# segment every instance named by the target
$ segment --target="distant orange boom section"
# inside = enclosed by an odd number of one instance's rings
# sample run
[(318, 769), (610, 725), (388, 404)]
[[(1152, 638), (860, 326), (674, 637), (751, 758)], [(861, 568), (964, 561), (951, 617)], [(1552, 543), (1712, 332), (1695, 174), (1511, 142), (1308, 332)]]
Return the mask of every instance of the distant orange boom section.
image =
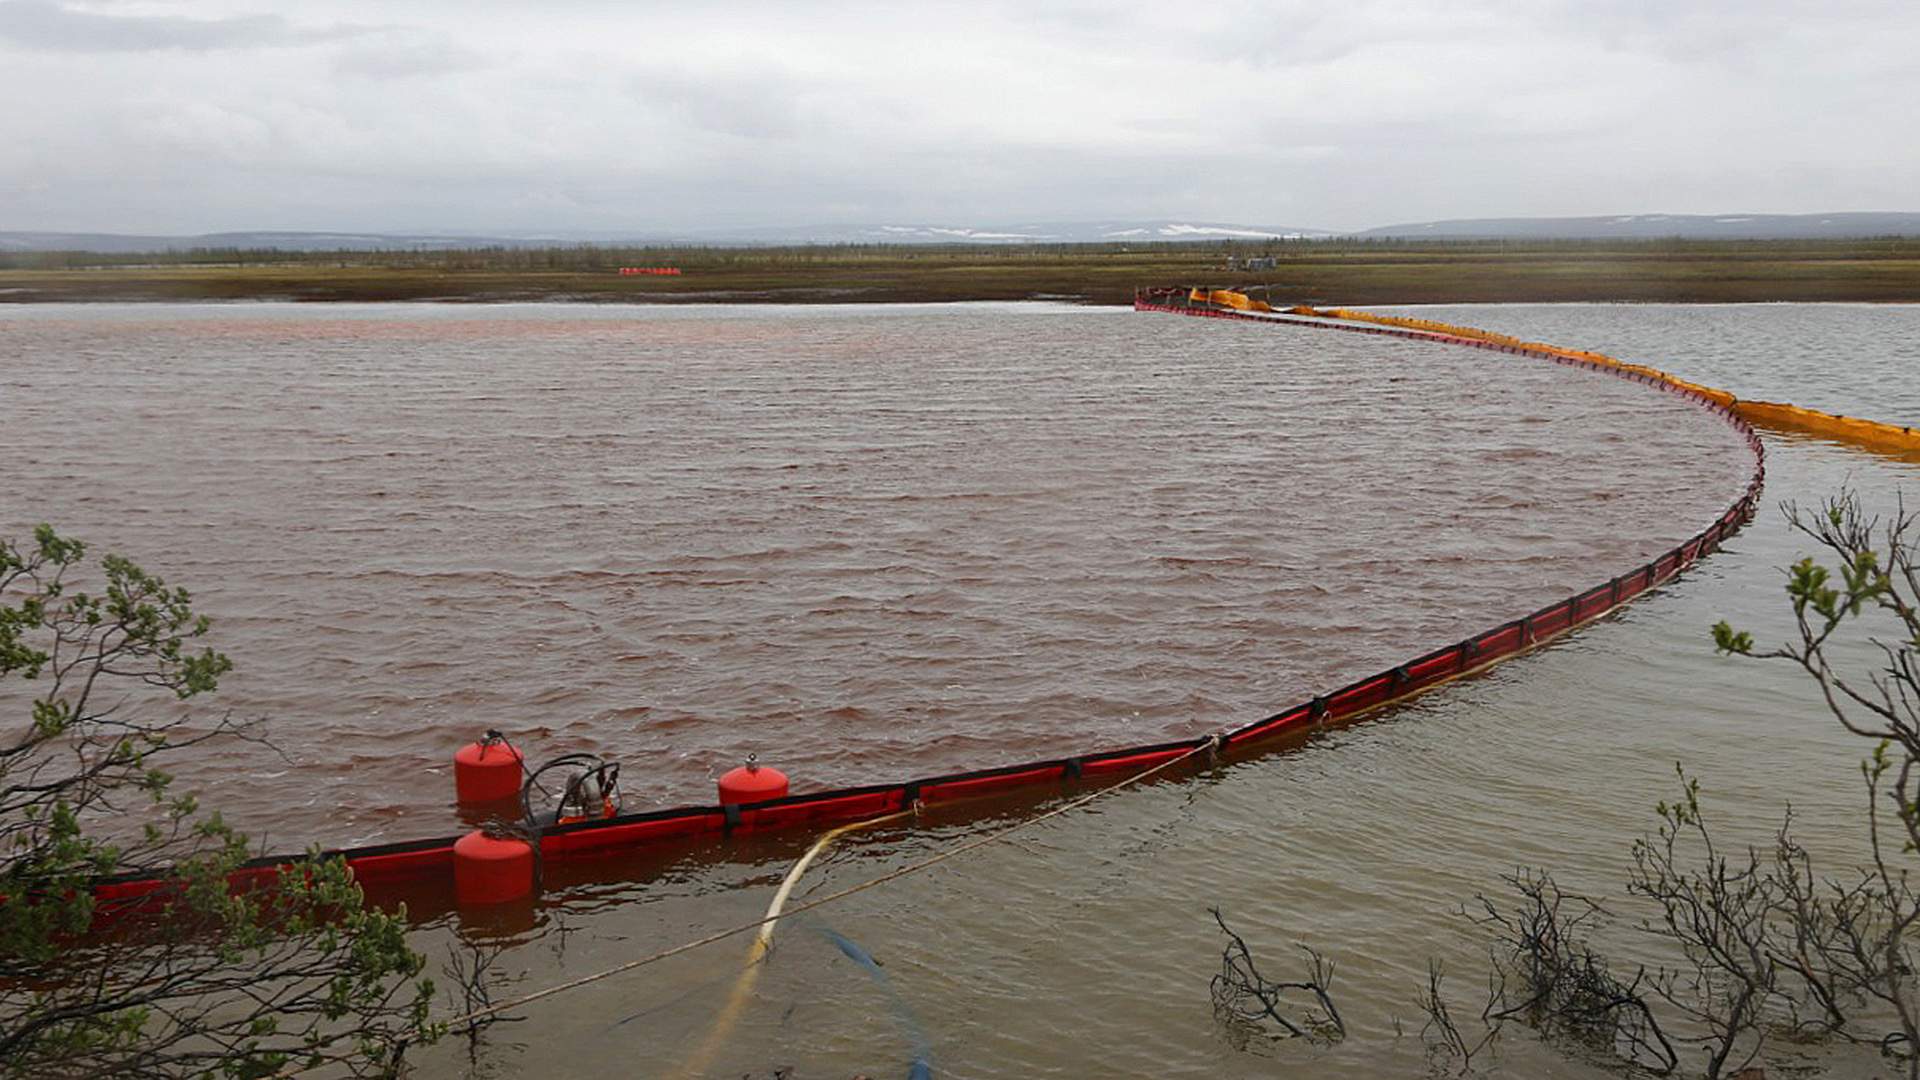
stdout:
[[(1741, 399), (1728, 391), (1699, 385), (1655, 368), (1624, 362), (1601, 353), (1564, 348), (1477, 329), (1428, 320), (1379, 314), (1343, 308), (1316, 309), (1305, 305), (1288, 309), (1289, 314), (1362, 322), (1422, 331), (1489, 343), (1497, 347), (1580, 360), (1646, 377), (1698, 395), (1731, 410), (1749, 422), (1778, 430), (1808, 433), (1902, 456), (1920, 454), (1920, 430), (1907, 426), (1828, 413), (1783, 403)], [(1213, 289), (1208, 302), (1244, 310), (1253, 310), (1230, 299), (1240, 294)]]

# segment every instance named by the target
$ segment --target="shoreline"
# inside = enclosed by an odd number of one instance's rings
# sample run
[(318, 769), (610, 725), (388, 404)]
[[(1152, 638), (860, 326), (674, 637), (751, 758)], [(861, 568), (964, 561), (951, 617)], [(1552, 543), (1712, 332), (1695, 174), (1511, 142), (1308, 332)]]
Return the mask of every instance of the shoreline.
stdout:
[[(200, 252), (131, 256), (61, 252), (0, 256), (0, 303), (173, 302), (264, 300), (305, 302), (829, 304), (1046, 300), (1095, 305), (1131, 305), (1135, 287), (1173, 283), (1231, 285), (1292, 304), (1375, 306), (1476, 303), (1920, 302), (1920, 238), (1856, 241), (1394, 244), (1242, 243), (1155, 247), (919, 248), (618, 249), (584, 248), (429, 252)], [(677, 276), (622, 276), (620, 265), (677, 265)], [(1254, 256), (1273, 261), (1253, 271), (1243, 267)]]
[[(110, 306), (181, 307), (200, 306), (297, 305), (352, 307), (356, 305), (400, 304), (481, 307), (524, 305), (576, 306), (584, 308), (810, 307), (853, 306), (887, 307), (1048, 304), (1072, 308), (1117, 311), (1135, 311), (1133, 300), (1119, 301), (1056, 296), (904, 298), (846, 297), (807, 299), (787, 295), (741, 298), (606, 299), (557, 295), (499, 296), (424, 296), (323, 299), (286, 295), (261, 295), (201, 298), (125, 296), (41, 297), (22, 299), (5, 295), (0, 288), (0, 311), (13, 307), (63, 307), (79, 309)], [(1599, 297), (1587, 299), (1438, 299), (1323, 302), (1323, 306), (1384, 309), (1444, 307), (1646, 306), (1751, 307), (1774, 305), (1809, 305), (1896, 307), (1920, 305), (1920, 296), (1909, 298), (1881, 298), (1627, 299)]]

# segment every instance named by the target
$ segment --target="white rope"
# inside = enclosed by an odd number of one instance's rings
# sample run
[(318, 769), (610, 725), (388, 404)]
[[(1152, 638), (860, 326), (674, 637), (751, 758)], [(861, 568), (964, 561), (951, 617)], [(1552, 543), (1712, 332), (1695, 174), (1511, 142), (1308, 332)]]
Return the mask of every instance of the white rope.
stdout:
[[(1221, 734), (1214, 734), (1190, 750), (1111, 785), (1000, 830), (895, 869), (858, 884), (794, 906), (790, 914), (803, 913), (936, 866), (958, 856), (1001, 841), (1036, 824), (1067, 813), (1140, 782), (1204, 752), (1217, 751), (1223, 742)], [(664, 960), (776, 922), (783, 916), (770, 910), (770, 915), (563, 983), (557, 984), (444, 1021), (450, 1029), (457, 1029), (531, 1003)]]
[(698, 1077), (706, 1075), (709, 1066), (747, 1006), (763, 965), (770, 954), (776, 925), (795, 886), (810, 864), (837, 839), (845, 834), (916, 814), (916, 806), (878, 818), (841, 825), (822, 834), (786, 874), (769, 904), (758, 934), (748, 952), (746, 964), (721, 1010), (716, 1015), (708, 1034), (680, 1066), (664, 1075)]

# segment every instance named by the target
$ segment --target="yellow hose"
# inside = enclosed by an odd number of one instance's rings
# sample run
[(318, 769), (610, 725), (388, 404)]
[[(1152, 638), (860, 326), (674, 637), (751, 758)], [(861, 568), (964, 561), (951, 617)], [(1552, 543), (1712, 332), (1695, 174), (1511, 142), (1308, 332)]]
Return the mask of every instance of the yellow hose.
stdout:
[(842, 835), (914, 814), (916, 810), (911, 809), (876, 818), (836, 827), (822, 834), (786, 874), (768, 906), (764, 921), (749, 948), (745, 967), (706, 1037), (673, 1075), (696, 1077), (705, 1076), (713, 1060), (751, 998), (764, 962), (770, 953), (777, 921), (801, 875), (822, 852)]

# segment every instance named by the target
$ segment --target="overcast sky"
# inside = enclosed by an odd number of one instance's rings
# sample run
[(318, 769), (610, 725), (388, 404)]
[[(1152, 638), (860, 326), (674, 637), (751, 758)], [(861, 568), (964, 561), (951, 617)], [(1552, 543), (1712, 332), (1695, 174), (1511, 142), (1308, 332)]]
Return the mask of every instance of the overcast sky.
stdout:
[(1920, 209), (1920, 2), (1429, 2), (1066, 4), (503, 2), (0, 2), (0, 229), (186, 233), (234, 229), (614, 231), (818, 223), (999, 223), (1153, 217), (1340, 229), (1444, 217)]

